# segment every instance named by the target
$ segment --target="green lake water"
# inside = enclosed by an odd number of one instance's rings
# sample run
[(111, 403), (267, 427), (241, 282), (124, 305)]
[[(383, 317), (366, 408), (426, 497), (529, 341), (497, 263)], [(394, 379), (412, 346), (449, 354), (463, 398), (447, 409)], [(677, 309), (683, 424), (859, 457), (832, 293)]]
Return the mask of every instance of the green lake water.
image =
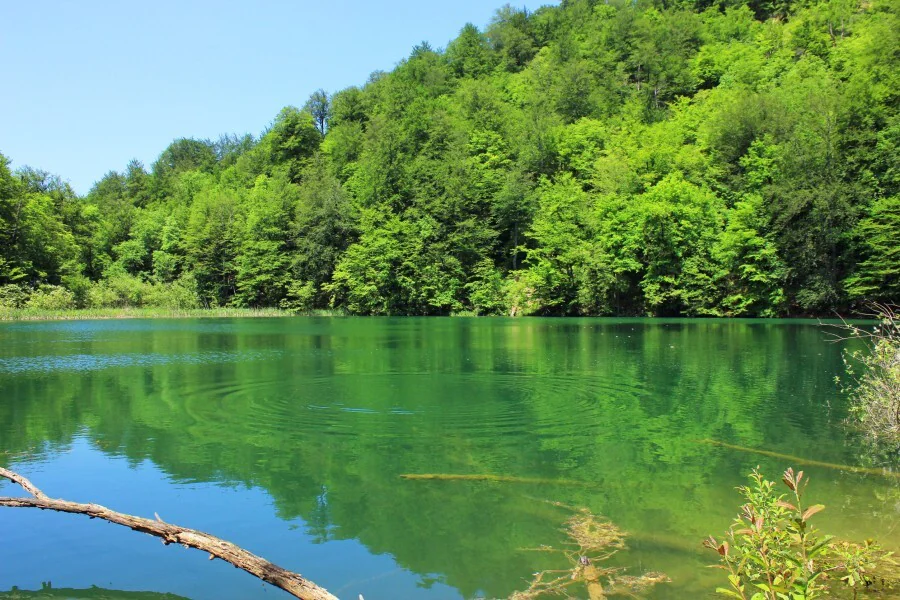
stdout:
[[(560, 527), (569, 513), (550, 502), (591, 508), (631, 533), (629, 548), (614, 560), (632, 575), (655, 569), (673, 578), (653, 594), (658, 598), (710, 598), (723, 573), (706, 567), (716, 556), (700, 546), (704, 536), (724, 532), (741, 502), (735, 489), (756, 464), (775, 480), (790, 461), (700, 442), (705, 439), (843, 465), (865, 465), (859, 445), (842, 424), (847, 409), (833, 379), (842, 372), (841, 350), (814, 321), (400, 318), (295, 318), (89, 321), (0, 324), (0, 462), (33, 479), (48, 495), (95, 503), (212, 532), (305, 575), (343, 598), (426, 599), (504, 597), (525, 585), (535, 571), (556, 566), (551, 555), (527, 550), (564, 541)], [(197, 551), (163, 546), (158, 540), (85, 517), (0, 507), (0, 598), (14, 589), (67, 588), (156, 592), (124, 597), (214, 599), (279, 598), (287, 595)], [(891, 548), (900, 548), (900, 479), (795, 463), (810, 474), (809, 498), (828, 506), (816, 519), (832, 533), (857, 539), (874, 536)], [(539, 482), (411, 481), (399, 477), (406, 473), (490, 474), (543, 480)], [(20, 495), (19, 488), (4, 482), (0, 495)]]

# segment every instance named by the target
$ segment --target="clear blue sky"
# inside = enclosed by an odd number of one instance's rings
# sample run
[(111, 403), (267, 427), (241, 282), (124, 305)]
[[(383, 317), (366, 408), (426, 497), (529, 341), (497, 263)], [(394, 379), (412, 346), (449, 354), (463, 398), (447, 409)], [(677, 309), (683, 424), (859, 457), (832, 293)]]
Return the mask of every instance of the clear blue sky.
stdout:
[[(389, 70), (422, 40), (443, 48), (468, 21), (483, 29), (503, 0), (452, 0), (444, 2), (407, 0), (334, 0), (323, 2), (276, 0), (156, 0), (151, 2), (80, 0), (21, 0), (4, 2), (0, 51), (3, 60), (0, 99), (0, 152), (13, 161), (13, 168), (27, 165), (59, 174), (83, 194), (109, 170), (121, 170), (135, 157), (148, 167), (172, 140), (179, 137), (215, 138), (224, 133), (260, 133), (286, 104), (302, 105), (317, 87), (332, 91), (364, 83), (371, 71)], [(512, 4), (533, 9), (556, 0), (520, 0)]]

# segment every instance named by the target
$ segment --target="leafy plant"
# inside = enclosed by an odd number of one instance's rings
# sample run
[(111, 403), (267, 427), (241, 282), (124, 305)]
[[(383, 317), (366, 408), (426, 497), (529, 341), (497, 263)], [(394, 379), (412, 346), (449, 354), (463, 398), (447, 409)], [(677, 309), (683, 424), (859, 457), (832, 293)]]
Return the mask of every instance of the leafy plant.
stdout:
[(843, 387), (852, 397), (851, 411), (859, 420), (868, 436), (874, 440), (900, 445), (900, 318), (893, 307), (885, 305), (873, 305), (879, 323), (871, 329), (844, 323), (843, 328), (851, 338), (865, 341), (865, 348), (846, 351), (843, 357), (848, 380)]
[(834, 542), (834, 536), (822, 534), (810, 523), (810, 519), (825, 508), (822, 504), (805, 505), (803, 498), (807, 481), (803, 471), (795, 473), (791, 467), (785, 470), (782, 481), (791, 494), (777, 494), (775, 482), (766, 480), (757, 467), (750, 475), (751, 485), (738, 488), (746, 500), (725, 539), (719, 541), (711, 535), (703, 544), (719, 553), (721, 563), (716, 566), (728, 572), (729, 587), (716, 588), (718, 593), (743, 600), (811, 600), (849, 592), (855, 598), (860, 588), (870, 588), (880, 581), (882, 586), (889, 585), (886, 580), (878, 572), (892, 564), (890, 552), (886, 552), (871, 540), (858, 544), (844, 541)]
[(59, 286), (45, 284), (40, 286), (32, 292), (25, 304), (25, 308), (48, 310), (66, 310), (75, 308), (75, 294), (71, 291), (63, 287)]
[(8, 284), (4, 285), (0, 285), (0, 308), (15, 309), (22, 308), (28, 300), (29, 296), (28, 290), (22, 286), (15, 284)]

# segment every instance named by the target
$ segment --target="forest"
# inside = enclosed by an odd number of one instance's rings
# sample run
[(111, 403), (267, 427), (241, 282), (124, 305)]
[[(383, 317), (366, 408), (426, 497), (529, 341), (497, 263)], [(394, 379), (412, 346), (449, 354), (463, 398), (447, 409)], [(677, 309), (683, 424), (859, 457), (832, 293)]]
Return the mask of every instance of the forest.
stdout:
[(121, 307), (276, 307), (297, 312), (325, 309), (364, 315), (610, 315), (762, 317), (835, 314), (872, 302), (900, 302), (900, 21), (898, 0), (566, 1), (530, 12), (507, 5), (482, 29), (468, 23), (444, 49), (421, 43), (389, 72), (373, 72), (366, 83), (332, 93), (321, 90), (280, 112), (262, 134), (174, 140), (148, 168), (136, 160), (103, 176), (83, 198), (60, 177), (29, 166), (11, 170), (10, 158), (0, 155), (0, 307), (47, 309)]

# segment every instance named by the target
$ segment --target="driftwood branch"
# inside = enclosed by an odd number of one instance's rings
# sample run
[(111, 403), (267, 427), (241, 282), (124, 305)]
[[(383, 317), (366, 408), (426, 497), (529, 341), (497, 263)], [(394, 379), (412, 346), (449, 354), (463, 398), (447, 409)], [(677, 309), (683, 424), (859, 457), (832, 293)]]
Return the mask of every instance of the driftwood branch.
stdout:
[(338, 600), (335, 596), (300, 575), (278, 566), (236, 545), (206, 533), (164, 522), (158, 516), (152, 520), (120, 513), (96, 504), (86, 504), (48, 497), (35, 485), (19, 474), (0, 467), (0, 476), (16, 483), (32, 495), (32, 497), (0, 497), (0, 506), (47, 509), (61, 512), (86, 515), (92, 518), (97, 518), (161, 538), (164, 544), (176, 543), (188, 548), (195, 548), (209, 553), (210, 559), (219, 558), (248, 573), (287, 592), (297, 598), (304, 600)]

